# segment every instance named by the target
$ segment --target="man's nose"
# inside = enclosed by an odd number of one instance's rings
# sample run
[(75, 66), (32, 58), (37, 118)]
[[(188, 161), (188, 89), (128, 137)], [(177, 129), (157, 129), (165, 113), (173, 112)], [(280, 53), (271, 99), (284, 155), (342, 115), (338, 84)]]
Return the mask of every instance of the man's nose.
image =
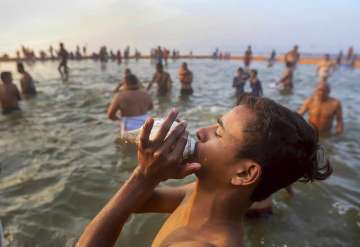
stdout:
[(199, 141), (201, 142), (205, 142), (207, 141), (207, 137), (206, 130), (205, 128), (201, 128), (196, 131), (196, 135)]

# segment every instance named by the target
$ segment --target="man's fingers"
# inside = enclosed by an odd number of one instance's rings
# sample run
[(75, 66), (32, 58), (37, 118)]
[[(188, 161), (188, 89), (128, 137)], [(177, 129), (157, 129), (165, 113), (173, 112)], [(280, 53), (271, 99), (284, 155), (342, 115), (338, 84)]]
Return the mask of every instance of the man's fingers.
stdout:
[(154, 119), (152, 118), (148, 118), (142, 128), (140, 136), (140, 145), (141, 149), (144, 149), (148, 147), (149, 145), (150, 139), (149, 141), (151, 131), (154, 123)]
[(200, 169), (201, 169), (201, 164), (199, 163), (188, 163), (184, 165), (183, 164), (183, 168), (180, 175), (180, 178), (183, 178), (194, 173)]
[(184, 149), (187, 143), (188, 135), (188, 134), (186, 131), (178, 140), (175, 145), (175, 147), (171, 155), (174, 160), (181, 160)]
[(162, 144), (157, 152), (164, 153), (168, 153), (169, 155), (169, 151), (173, 145), (175, 145), (178, 139), (183, 135), (186, 128), (186, 123), (181, 123), (175, 127), (171, 132), (167, 138), (166, 138), (164, 143)]
[(156, 145), (160, 145), (165, 138), (167, 134), (173, 123), (177, 117), (178, 113), (174, 108), (169, 114), (165, 120), (162, 124), (159, 130), (154, 139), (154, 144)]

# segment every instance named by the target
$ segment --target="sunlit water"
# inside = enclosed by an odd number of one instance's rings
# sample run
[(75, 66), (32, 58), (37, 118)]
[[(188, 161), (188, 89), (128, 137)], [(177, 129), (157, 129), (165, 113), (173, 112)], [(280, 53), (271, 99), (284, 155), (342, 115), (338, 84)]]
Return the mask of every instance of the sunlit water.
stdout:
[[(135, 151), (117, 142), (118, 130), (117, 125), (106, 118), (105, 109), (112, 96), (112, 91), (127, 66), (145, 83), (152, 77), (154, 66), (147, 60), (137, 62), (131, 60), (128, 65), (108, 62), (106, 69), (101, 69), (100, 64), (92, 61), (70, 62), (71, 72), (69, 81), (65, 82), (59, 79), (56, 62), (37, 63), (29, 67), (29, 71), (38, 82), (39, 96), (21, 103), (23, 115), (0, 116), (0, 218), (4, 226), (8, 246), (72, 246), (86, 225), (127, 178), (136, 164)], [(245, 221), (246, 246), (360, 246), (360, 167), (358, 161), (360, 157), (360, 107), (360, 70), (341, 69), (332, 78), (332, 94), (343, 102), (345, 133), (342, 137), (332, 137), (321, 140), (328, 149), (335, 172), (326, 182), (306, 185), (300, 184), (295, 185), (296, 196), (290, 200), (284, 192), (278, 192), (274, 198), (274, 215), (269, 218)], [(179, 109), (182, 118), (187, 119), (191, 134), (199, 127), (214, 123), (216, 118), (230, 109), (236, 102), (231, 84), (233, 75), (241, 62), (233, 61), (188, 60), (189, 66), (194, 72), (194, 95), (186, 100), (179, 98), (179, 86), (177, 71), (181, 61), (171, 62), (167, 68), (175, 83), (170, 99), (157, 99), (153, 90), (155, 107), (151, 114), (159, 117), (173, 107)], [(283, 95), (268, 86), (279, 78), (283, 68), (280, 64), (270, 69), (262, 63), (257, 63), (252, 66), (259, 70), (259, 77), (263, 83), (265, 95), (295, 110), (312, 91), (315, 83), (315, 67), (308, 65), (299, 66), (296, 74), (295, 91), (293, 95)], [(154, 214), (131, 217), (118, 242), (118, 246), (149, 246), (166, 216)], [(15, 64), (2, 63), (0, 70), (14, 70)], [(168, 181), (174, 185), (195, 179), (190, 177), (183, 181)], [(18, 81), (18, 74), (14, 73), (15, 80)]]

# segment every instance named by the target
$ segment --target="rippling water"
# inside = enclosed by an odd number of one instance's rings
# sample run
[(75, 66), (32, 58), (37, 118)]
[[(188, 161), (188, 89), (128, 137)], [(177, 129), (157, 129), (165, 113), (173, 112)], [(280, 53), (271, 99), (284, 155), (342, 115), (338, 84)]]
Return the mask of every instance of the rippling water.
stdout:
[[(111, 92), (127, 65), (145, 83), (151, 79), (154, 68), (149, 61), (130, 61), (128, 65), (111, 63), (102, 69), (99, 64), (92, 61), (70, 62), (71, 72), (69, 82), (60, 81), (55, 62), (37, 63), (29, 67), (29, 72), (39, 81), (37, 85), (39, 92), (38, 98), (22, 101), (23, 114), (8, 117), (0, 116), (0, 218), (4, 226), (7, 240), (10, 246), (72, 246), (90, 219), (94, 216), (128, 176), (136, 164), (135, 151), (117, 143), (118, 130), (114, 123), (106, 119), (105, 109), (112, 96)], [(336, 72), (331, 81), (333, 95), (342, 101), (344, 110), (345, 134), (341, 137), (329, 137), (322, 140), (329, 151), (335, 171), (332, 177), (325, 182), (309, 185), (295, 184), (296, 197), (290, 200), (284, 192), (276, 193), (274, 214), (271, 218), (246, 221), (246, 246), (360, 246), (360, 166), (358, 162), (360, 155), (360, 107), (360, 70), (343, 70)], [(231, 86), (232, 78), (240, 62), (234, 61), (188, 60), (188, 64), (194, 73), (194, 96), (186, 100), (180, 98), (177, 72), (181, 61), (171, 62), (167, 68), (175, 83), (171, 98), (157, 99), (154, 92), (155, 106), (153, 116), (160, 116), (174, 106), (180, 110), (182, 118), (187, 119), (191, 134), (199, 127), (215, 122), (216, 118), (230, 109), (236, 103)], [(262, 81), (265, 95), (295, 110), (311, 92), (315, 82), (315, 68), (310, 65), (300, 65), (296, 73), (295, 94), (288, 96), (282, 95), (269, 87), (281, 74), (283, 65), (277, 65), (269, 70), (263, 63), (255, 63), (253, 67), (259, 69), (259, 77)], [(118, 242), (118, 246), (149, 246), (166, 216), (154, 214), (131, 217)], [(15, 70), (15, 63), (0, 64), (0, 70)], [(168, 184), (179, 184), (194, 179), (190, 177), (183, 181), (169, 181)], [(16, 82), (19, 76), (15, 73)]]

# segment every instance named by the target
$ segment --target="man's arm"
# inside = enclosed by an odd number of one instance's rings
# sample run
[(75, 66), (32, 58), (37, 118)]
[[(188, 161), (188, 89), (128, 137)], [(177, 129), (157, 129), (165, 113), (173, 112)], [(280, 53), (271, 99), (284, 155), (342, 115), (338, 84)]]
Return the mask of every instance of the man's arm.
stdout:
[(150, 81), (147, 87), (147, 91), (149, 91), (151, 88), (156, 79), (157, 75), (156, 72), (153, 76), (152, 80)]
[(336, 118), (337, 123), (336, 124), (336, 134), (338, 135), (342, 134), (344, 130), (344, 126), (342, 112), (342, 107), (340, 102), (338, 101), (337, 101)]
[(141, 207), (136, 210), (136, 213), (145, 213), (149, 212), (156, 213), (172, 213), (180, 204), (183, 200), (187, 194), (193, 190), (195, 186), (195, 182), (177, 187), (163, 187), (155, 189), (152, 194), (149, 198)]
[(17, 86), (15, 85), (14, 84), (15, 92), (16, 96), (19, 101), (21, 100), (21, 99), (20, 93)]
[(119, 106), (121, 98), (120, 97), (119, 92), (118, 94), (114, 96), (112, 101), (109, 107), (108, 106), (107, 114), (108, 118), (114, 121), (119, 120), (120, 120), (116, 113), (117, 113)]
[(309, 107), (310, 99), (306, 99), (301, 107), (299, 108), (298, 113), (299, 114), (303, 116), (309, 109), (308, 109)]
[(132, 212), (138, 211), (142, 206), (152, 195), (156, 186), (162, 181), (172, 178), (182, 178), (197, 171), (201, 166), (198, 164), (182, 164), (182, 154), (187, 141), (187, 135), (185, 132), (186, 125), (180, 124), (166, 137), (169, 130), (177, 115), (176, 111), (172, 111), (163, 124), (154, 140), (150, 142), (149, 137), (154, 121), (153, 119), (149, 119), (145, 124), (141, 134), (138, 155), (138, 159), (139, 163), (128, 180), (85, 229), (76, 246), (113, 246), (117, 239), (127, 219)]

